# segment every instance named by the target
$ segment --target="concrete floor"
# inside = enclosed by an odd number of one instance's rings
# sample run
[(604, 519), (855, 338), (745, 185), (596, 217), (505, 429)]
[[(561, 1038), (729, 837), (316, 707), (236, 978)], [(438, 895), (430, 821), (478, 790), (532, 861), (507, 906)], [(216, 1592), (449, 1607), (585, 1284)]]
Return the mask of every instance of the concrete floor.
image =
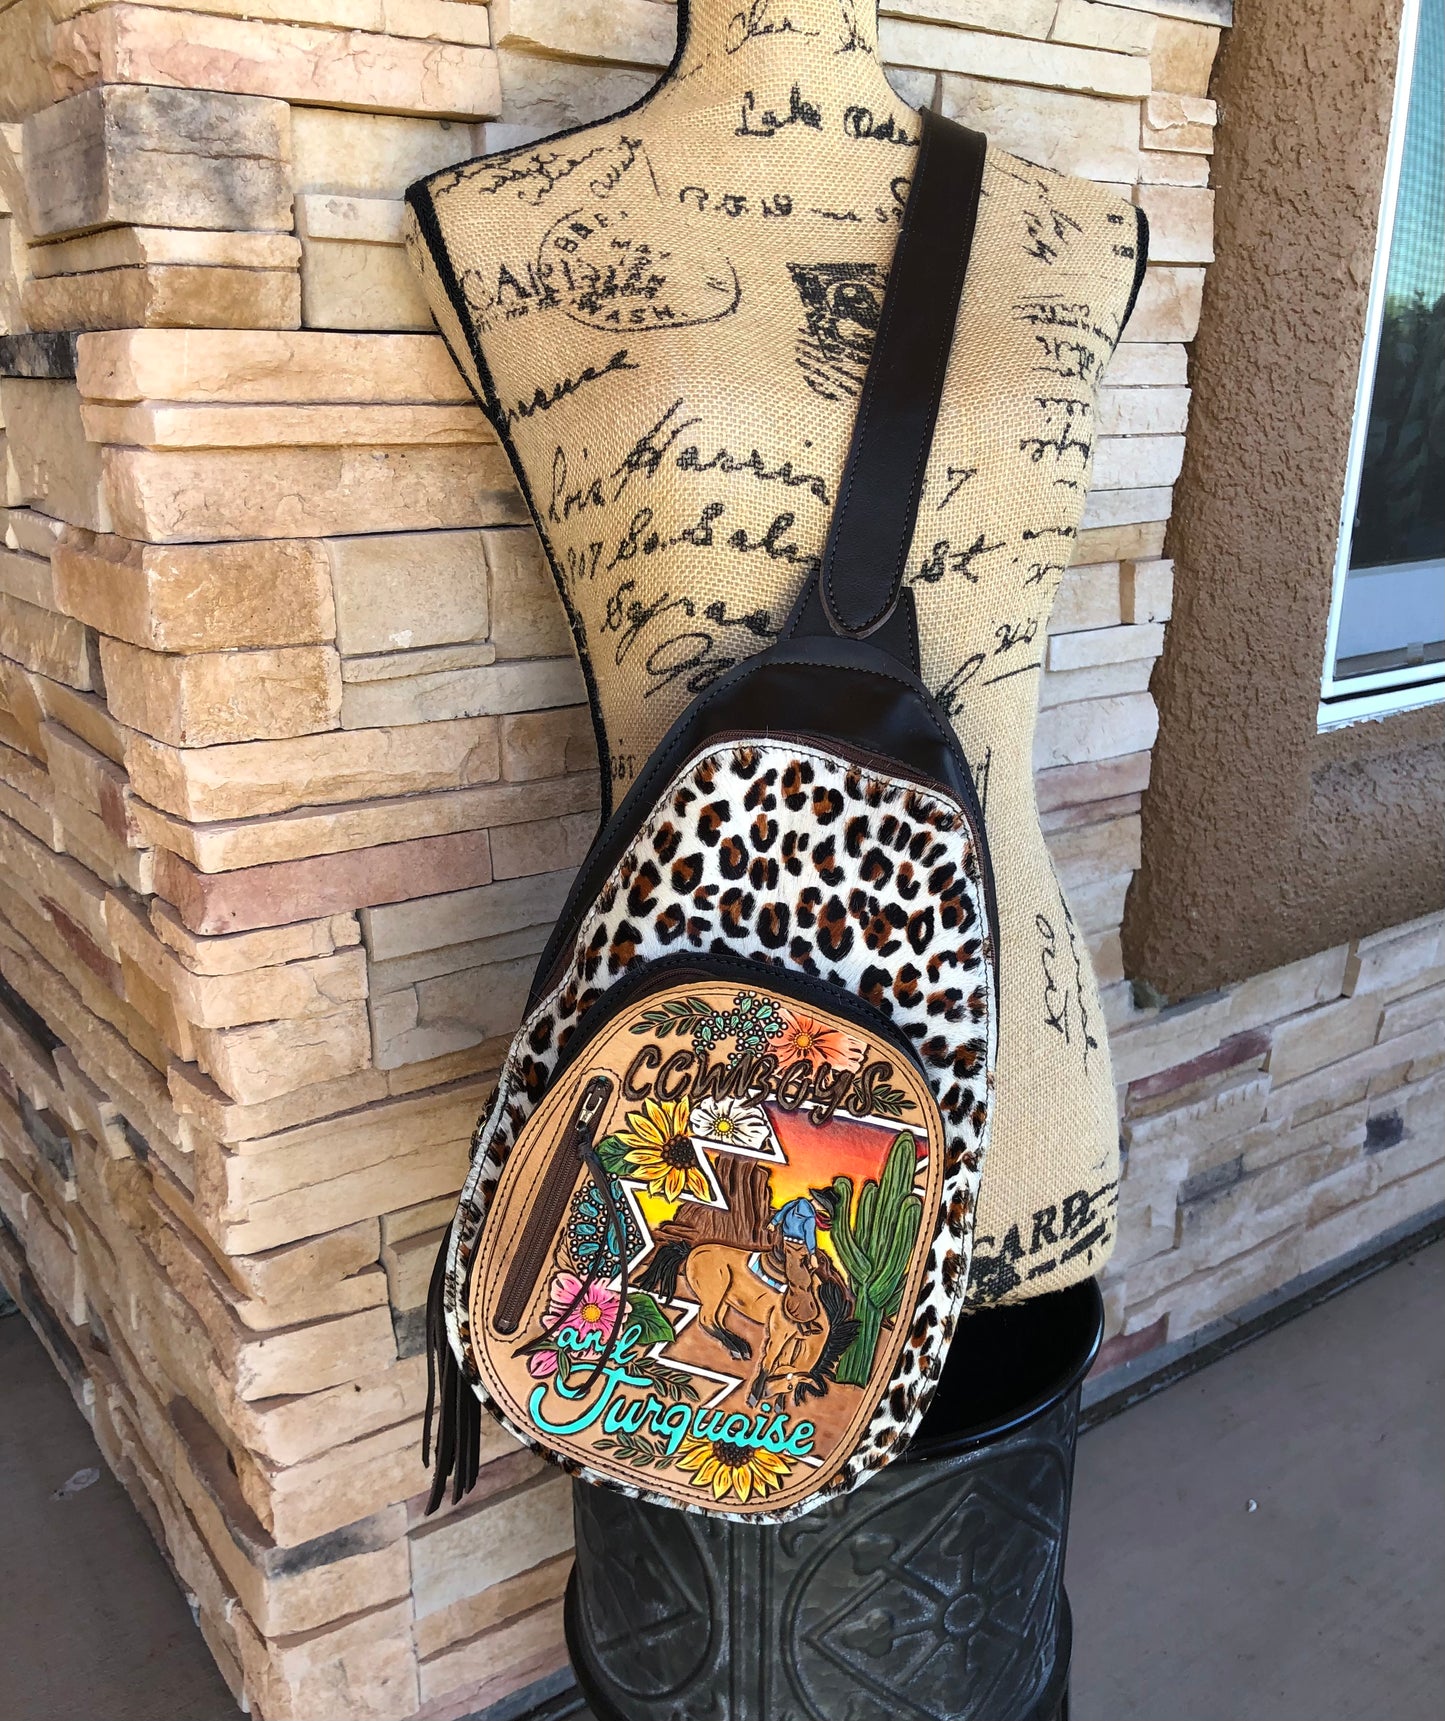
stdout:
[[(1068, 1575), (1077, 1631), (1072, 1721), (1422, 1721), (1439, 1714), (1445, 1659), (1445, 1244), (1434, 1244), (1087, 1434), (1081, 1443)], [(70, 1476), (102, 1464), (85, 1425), (23, 1319), (0, 1320), (0, 1721), (230, 1721), (236, 1712), (167, 1569), (120, 1488), (103, 1468), (96, 1482), (55, 1498)]]

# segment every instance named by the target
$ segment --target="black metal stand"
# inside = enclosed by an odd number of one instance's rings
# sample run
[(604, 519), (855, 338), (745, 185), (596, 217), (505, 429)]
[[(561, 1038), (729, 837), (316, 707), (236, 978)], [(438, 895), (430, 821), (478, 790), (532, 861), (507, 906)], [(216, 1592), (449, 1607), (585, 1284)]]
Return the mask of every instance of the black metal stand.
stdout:
[(1102, 1300), (1093, 1281), (1027, 1303), (970, 1316), (954, 1341), (938, 1392), (908, 1454), (853, 1493), (781, 1528), (738, 1525), (649, 1505), (585, 1484), (574, 1488), (577, 1558), (567, 1596), (565, 1633), (578, 1681), (599, 1721), (1067, 1721), (1071, 1618), (1062, 1582), (1080, 1389), (1102, 1335)]

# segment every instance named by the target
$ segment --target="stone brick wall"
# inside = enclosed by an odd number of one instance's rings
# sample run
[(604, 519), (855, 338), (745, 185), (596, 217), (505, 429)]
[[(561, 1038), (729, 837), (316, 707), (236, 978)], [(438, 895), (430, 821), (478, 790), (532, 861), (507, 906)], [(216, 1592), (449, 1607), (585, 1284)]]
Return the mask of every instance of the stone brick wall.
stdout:
[[(166, 5), (0, 0), (0, 396), (7, 504), (0, 595), (0, 1277), (28, 1313), (173, 1565), (231, 1687), (266, 1721), (464, 1715), (548, 1678), (563, 1664), (559, 1608), (570, 1534), (568, 1484), (497, 1433), (473, 1497), (425, 1523), (420, 1516), (421, 1313), (430, 1261), (466, 1163), (466, 1141), (546, 931), (595, 819), (594, 756), (561, 613), (503, 457), (442, 349), (400, 251), (400, 193), (424, 171), (611, 111), (642, 94), (672, 50), (676, 13), (659, 0), (170, 0)], [(1147, 686), (1171, 607), (1164, 537), (1188, 412), (1187, 359), (1211, 248), (1209, 72), (1228, 0), (885, 0), (882, 45), (903, 94), (975, 123), (1017, 152), (1121, 186), (1150, 212), (1154, 260), (1103, 396), (1094, 494), (1051, 628), (1037, 745), (1039, 803), (1114, 1023), (1127, 1152), (1120, 1251), (1109, 1276), (1113, 1361), (1175, 1338), (1438, 1201), (1444, 961), (1436, 922), (1355, 944), (1162, 1014), (1136, 1009), (1118, 948), (1157, 719)], [(1068, 1221), (1047, 1211), (1006, 1248), (1022, 1272)]]

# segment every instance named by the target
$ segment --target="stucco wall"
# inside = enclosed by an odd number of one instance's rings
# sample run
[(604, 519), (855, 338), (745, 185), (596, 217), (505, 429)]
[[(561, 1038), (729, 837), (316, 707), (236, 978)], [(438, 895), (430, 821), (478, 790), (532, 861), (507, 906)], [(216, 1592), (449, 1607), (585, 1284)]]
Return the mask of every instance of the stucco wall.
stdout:
[(1338, 522), (1392, 100), (1400, 0), (1240, 0), (1210, 85), (1222, 119), (1214, 165), (1217, 246), (1190, 368), (1194, 390), (1187, 448), (1167, 544), (1176, 564), (1176, 600), (1165, 651), (1151, 683), (1162, 725), (1143, 811), (1143, 866), (1131, 892), (1124, 937), (1127, 973), (1178, 1000), (1430, 911), (1445, 898), (1440, 836), (1445, 797), (1445, 708), (1429, 709), (1317, 735), (1316, 716)]

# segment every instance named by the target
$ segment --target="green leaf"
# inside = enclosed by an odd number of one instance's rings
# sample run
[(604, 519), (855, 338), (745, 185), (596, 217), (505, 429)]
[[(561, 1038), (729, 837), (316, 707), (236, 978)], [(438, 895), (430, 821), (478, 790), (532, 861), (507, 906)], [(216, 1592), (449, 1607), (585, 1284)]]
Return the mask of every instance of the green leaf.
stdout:
[(639, 1345), (648, 1346), (661, 1342), (668, 1342), (676, 1337), (675, 1329), (652, 1296), (644, 1292), (629, 1292), (626, 1326), (637, 1326), (641, 1329), (638, 1336)]
[(877, 1115), (889, 1117), (900, 1117), (903, 1112), (915, 1110), (917, 1104), (906, 1096), (903, 1090), (885, 1085), (874, 1089), (871, 1096), (874, 1111)]
[(596, 1151), (605, 1170), (612, 1176), (620, 1175), (625, 1171), (630, 1149), (615, 1135), (610, 1135), (596, 1145)]
[(671, 1034), (682, 1035), (691, 1033), (717, 1013), (705, 1000), (695, 997), (671, 1000), (661, 1006), (645, 1011), (631, 1029), (634, 1034), (653, 1033), (660, 1038), (666, 1038)]

